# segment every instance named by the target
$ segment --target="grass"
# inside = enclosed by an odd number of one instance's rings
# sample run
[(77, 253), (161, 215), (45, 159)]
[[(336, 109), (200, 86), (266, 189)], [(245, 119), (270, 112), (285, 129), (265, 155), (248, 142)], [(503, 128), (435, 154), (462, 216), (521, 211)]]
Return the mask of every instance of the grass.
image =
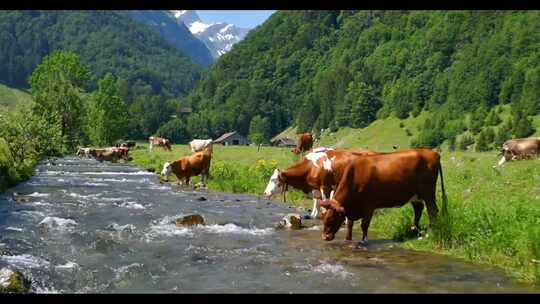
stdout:
[(8, 87), (0, 83), (0, 111), (6, 110), (10, 110), (14, 109), (19, 105), (25, 103), (31, 103), (31, 96), (26, 92)]

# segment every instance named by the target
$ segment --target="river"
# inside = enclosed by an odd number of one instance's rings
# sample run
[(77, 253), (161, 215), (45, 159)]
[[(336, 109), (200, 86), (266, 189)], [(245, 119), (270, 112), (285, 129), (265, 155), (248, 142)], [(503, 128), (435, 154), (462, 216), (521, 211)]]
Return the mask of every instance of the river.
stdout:
[[(391, 241), (378, 239), (372, 234), (368, 248), (359, 248), (344, 240), (343, 228), (332, 242), (322, 242), (320, 223), (304, 230), (275, 230), (273, 225), (289, 212), (305, 214), (278, 201), (271, 201), (254, 196), (212, 192), (182, 191), (177, 184), (160, 184), (159, 176), (127, 164), (100, 163), (94, 160), (66, 157), (42, 162), (36, 168), (35, 176), (0, 195), (0, 263), (0, 267), (8, 265), (22, 271), (32, 282), (31, 292), (38, 293), (329, 293), (418, 292), (468, 293), (475, 292), (539, 292), (530, 286), (515, 283), (500, 270), (437, 255), (398, 248)], [(203, 226), (178, 227), (173, 223), (176, 218), (193, 213), (201, 214), (207, 223)]]

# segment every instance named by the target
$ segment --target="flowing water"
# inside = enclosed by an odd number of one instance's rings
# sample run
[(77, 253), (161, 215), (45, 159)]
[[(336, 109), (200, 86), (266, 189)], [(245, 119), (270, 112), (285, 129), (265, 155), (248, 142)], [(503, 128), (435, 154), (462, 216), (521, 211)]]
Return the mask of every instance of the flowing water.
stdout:
[[(304, 230), (275, 230), (273, 225), (289, 212), (303, 213), (280, 202), (267, 200), (253, 196), (210, 192), (183, 191), (176, 185), (160, 183), (158, 176), (133, 166), (67, 157), (38, 164), (35, 177), (0, 195), (0, 267), (9, 265), (20, 270), (32, 280), (32, 292), (88, 293), (143, 292), (249, 293), (392, 292), (539, 292), (530, 286), (514, 283), (499, 270), (484, 267), (445, 257), (391, 247), (391, 241), (372, 239), (368, 248), (358, 248), (344, 240), (343, 228), (333, 242), (321, 241), (320, 223)], [(203, 226), (177, 227), (173, 222), (178, 217), (194, 213), (201, 214), (207, 223)]]

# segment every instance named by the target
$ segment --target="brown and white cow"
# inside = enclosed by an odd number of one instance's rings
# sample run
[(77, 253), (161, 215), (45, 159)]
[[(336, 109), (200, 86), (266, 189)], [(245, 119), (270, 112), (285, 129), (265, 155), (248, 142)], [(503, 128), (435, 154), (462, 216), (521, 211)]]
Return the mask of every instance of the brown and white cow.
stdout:
[(352, 150), (334, 150), (330, 148), (319, 147), (313, 150), (304, 157), (303, 160), (283, 171), (276, 169), (270, 179), (264, 192), (266, 197), (270, 197), (279, 192), (283, 192), (288, 185), (307, 193), (311, 192), (314, 200), (311, 216), (313, 218), (317, 218), (321, 215), (320, 199), (333, 198), (333, 191), (340, 179), (344, 167), (347, 163), (347, 160), (354, 156), (376, 154), (376, 152), (362, 149)]
[[(354, 221), (362, 219), (361, 225), (363, 233), (362, 242), (367, 242), (368, 228), (373, 214), (376, 209), (382, 208), (399, 207), (411, 201), (423, 200), (426, 206), (432, 224), (438, 212), (436, 201), (436, 186), (439, 173), (441, 177), (441, 186), (443, 198), (442, 208), (445, 214), (447, 201), (444, 186), (442, 168), (439, 154), (431, 149), (414, 149), (404, 151), (357, 157), (351, 160), (345, 168), (341, 179), (335, 192), (334, 198), (321, 202), (321, 206), (328, 208), (323, 217), (323, 226), (322, 239), (328, 241), (332, 240), (346, 218), (350, 219), (347, 226), (346, 240), (352, 240), (352, 230)], [(414, 228), (419, 231), (419, 223), (424, 205), (420, 202), (413, 203), (414, 211)]]
[(313, 144), (313, 137), (311, 133), (304, 133), (298, 135), (298, 140), (297, 147), (292, 150), (293, 153), (297, 155), (303, 152), (308, 151), (312, 148)]
[(208, 147), (210, 150), (211, 152), (212, 150), (212, 139), (208, 139), (204, 140), (200, 139), (195, 139), (190, 142), (189, 143), (190, 148), (192, 153), (198, 152), (203, 150)]
[(167, 150), (171, 151), (171, 145), (169, 140), (167, 139), (156, 136), (150, 136), (149, 139), (149, 149), (152, 150), (153, 148), (153, 146), (160, 146)]
[(518, 139), (514, 139), (508, 140), (502, 145), (502, 149), (500, 155), (502, 154), (502, 157), (498, 164), (498, 167), (502, 165), (507, 161), (523, 159), (529, 158), (533, 156), (538, 156), (540, 153), (540, 138), (522, 138)]
[(186, 185), (189, 185), (190, 178), (193, 176), (201, 175), (203, 185), (206, 185), (206, 182), (209, 176), (210, 165), (211, 161), (212, 153), (210, 149), (204, 149), (203, 151), (197, 152), (189, 156), (186, 156), (172, 162), (166, 162), (163, 166), (162, 170), (161, 175), (165, 177), (165, 181), (167, 181), (168, 177), (171, 172), (175, 174), (178, 179), (180, 183), (185, 180)]

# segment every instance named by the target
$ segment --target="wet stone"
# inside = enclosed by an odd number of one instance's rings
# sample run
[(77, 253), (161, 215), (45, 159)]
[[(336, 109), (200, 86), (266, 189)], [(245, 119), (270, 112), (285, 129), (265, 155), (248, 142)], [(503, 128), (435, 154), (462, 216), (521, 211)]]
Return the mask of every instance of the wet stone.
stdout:
[(194, 215), (189, 215), (176, 219), (175, 223), (176, 223), (177, 226), (187, 226), (200, 225), (204, 225), (204, 219), (201, 215), (197, 214), (192, 214)]
[(203, 196), (201, 196), (199, 197), (195, 200), (200, 201), (205, 201), (208, 199)]
[(27, 278), (25, 278), (23, 274), (16, 270), (9, 268), (5, 267), (0, 270), (0, 294), (5, 293), (26, 293), (29, 291), (31, 283)]
[(302, 228), (302, 217), (298, 214), (289, 214), (285, 216), (273, 227), (277, 229), (288, 228), (297, 230)]

